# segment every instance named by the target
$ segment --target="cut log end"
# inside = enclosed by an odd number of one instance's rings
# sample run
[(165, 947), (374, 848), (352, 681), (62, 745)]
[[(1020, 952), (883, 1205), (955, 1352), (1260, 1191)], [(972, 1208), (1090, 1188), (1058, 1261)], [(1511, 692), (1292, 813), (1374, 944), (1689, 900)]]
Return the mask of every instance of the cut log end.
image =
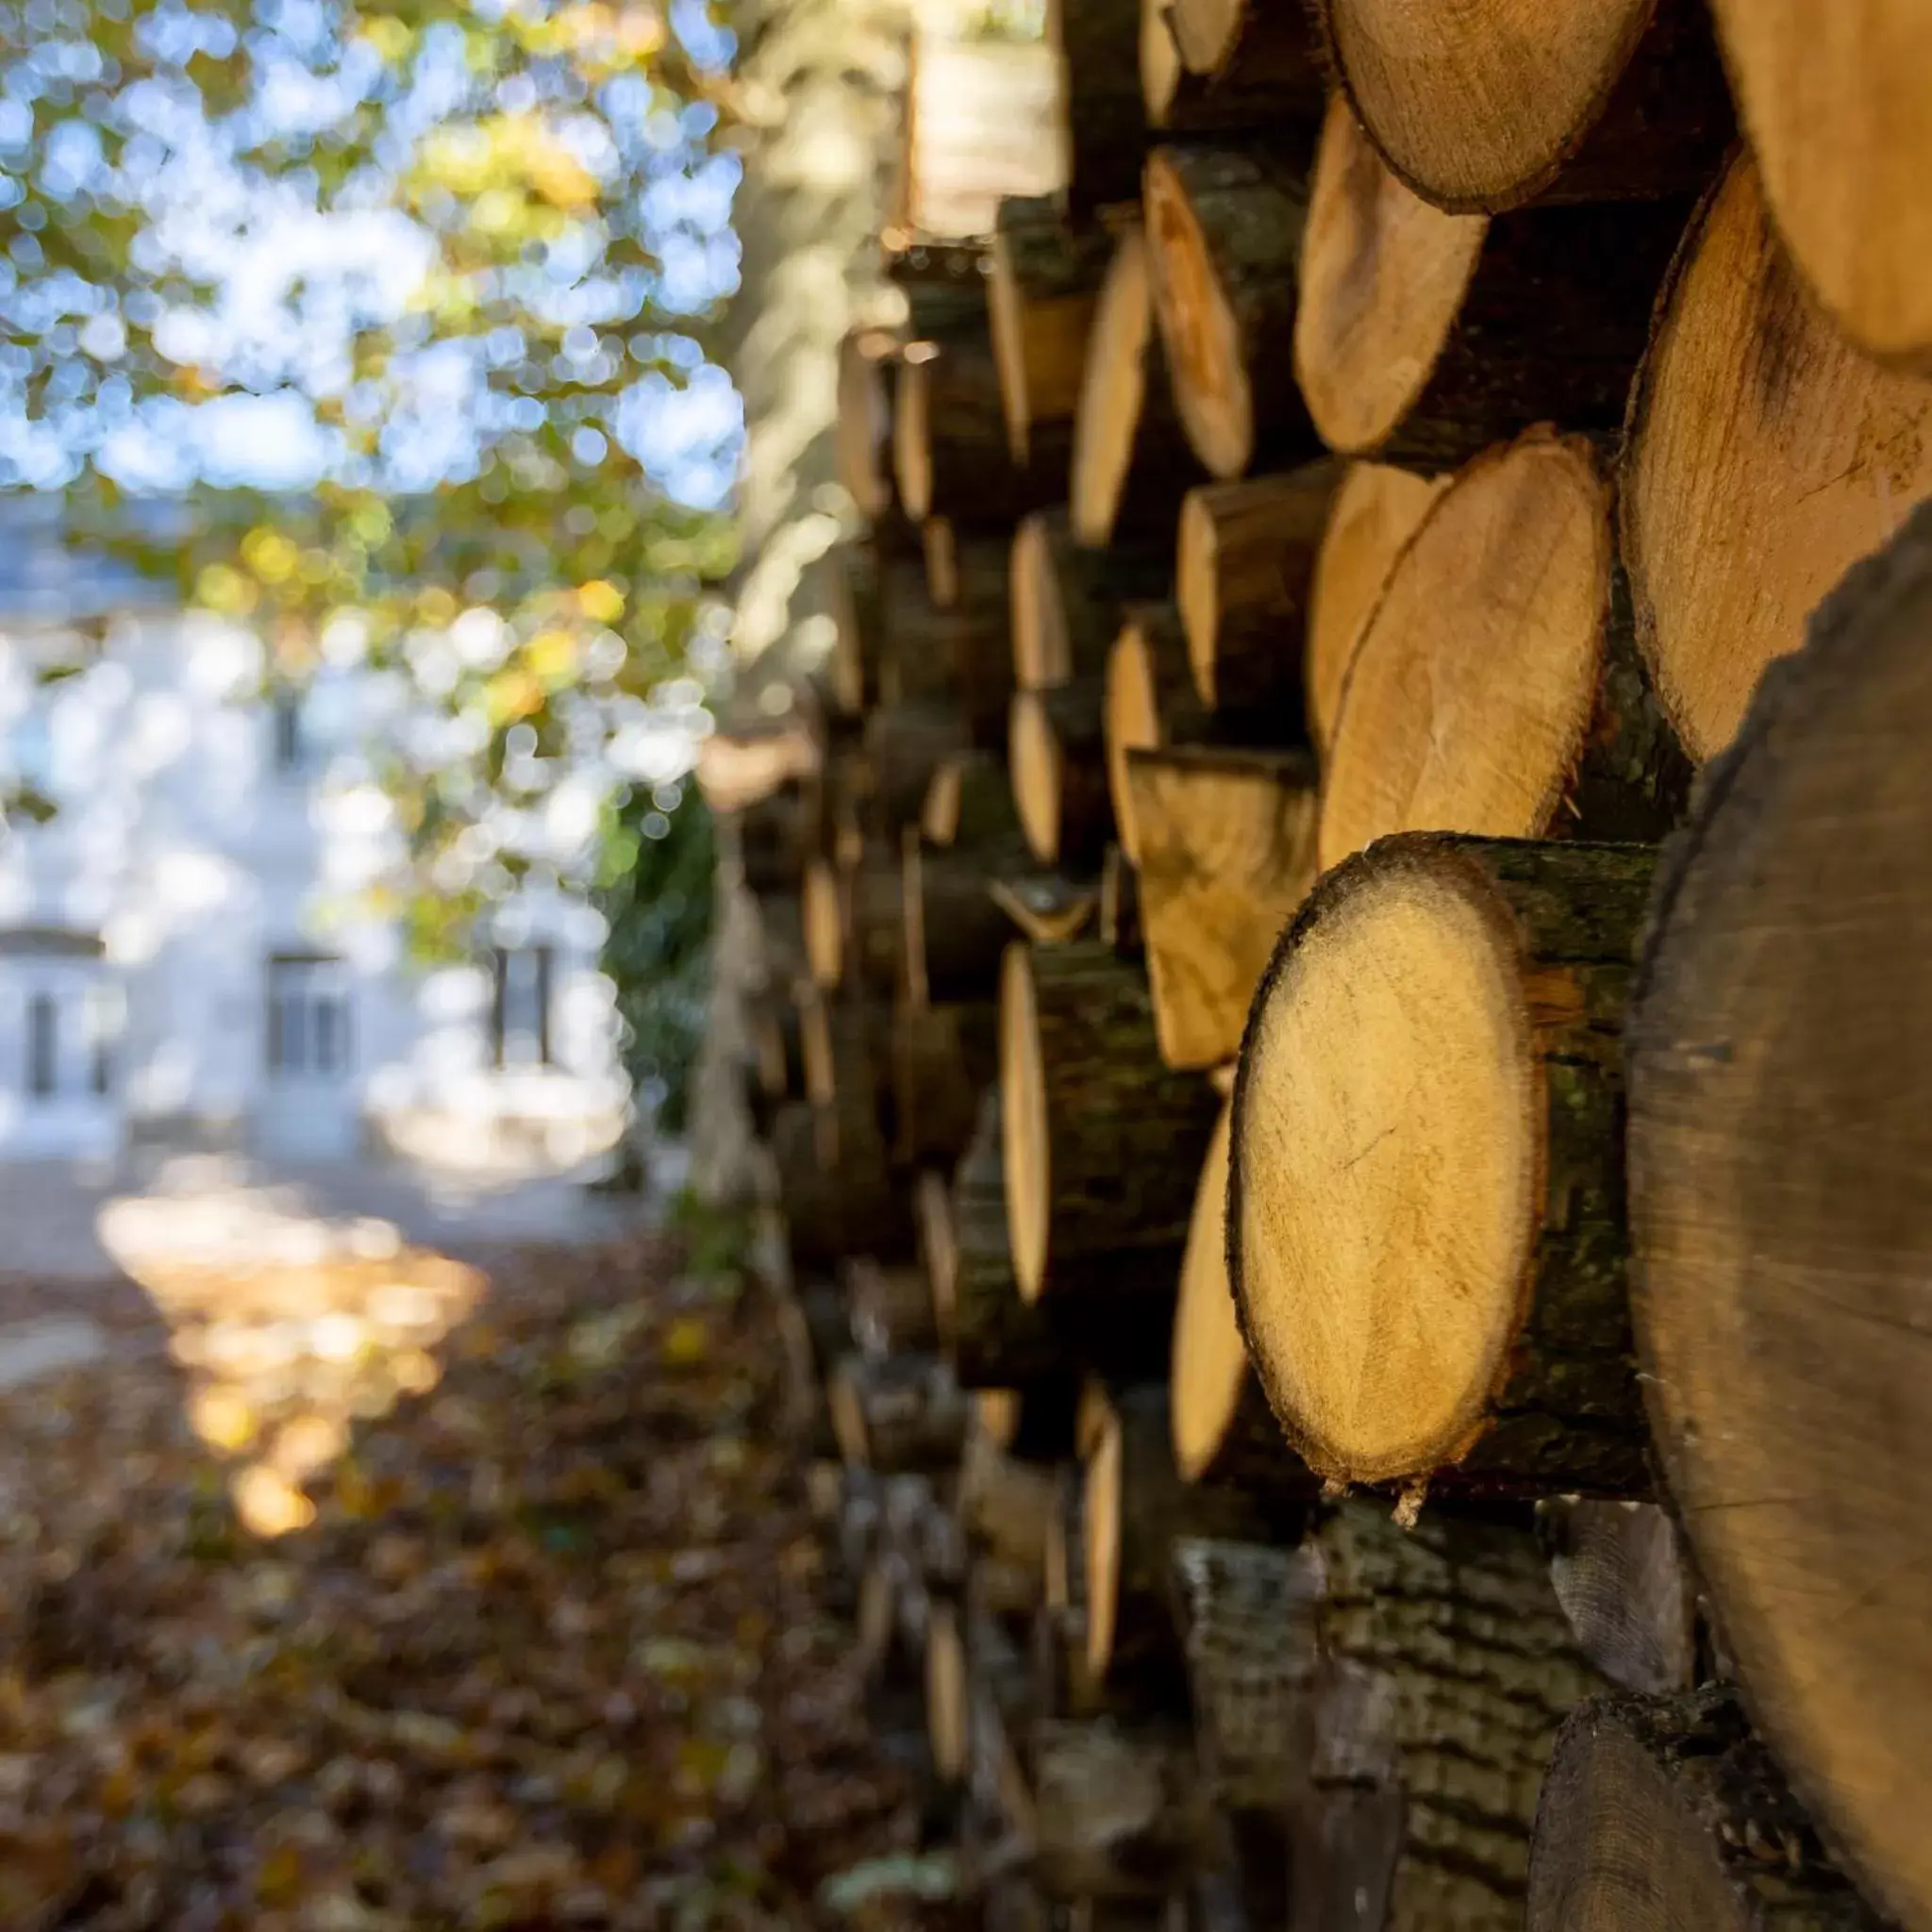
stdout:
[(970, 1689), (966, 1655), (954, 1605), (940, 1601), (932, 1606), (927, 1621), (924, 1657), (927, 1725), (934, 1770), (942, 1782), (955, 1783), (967, 1772), (970, 1752), (969, 1704)]
[(1085, 1571), (1086, 1663), (1095, 1680), (1104, 1680), (1113, 1657), (1117, 1622), (1123, 1491), (1123, 1447), (1120, 1417), (1109, 1410), (1101, 1422), (1085, 1464), (1081, 1524)]
[(1389, 170), (1339, 94), (1324, 123), (1311, 189), (1294, 335), (1296, 372), (1314, 425), (1329, 446), (1345, 454), (1371, 454), (1388, 440), (1424, 392), (1462, 303), (1489, 228), (1483, 216), (1449, 214), (1423, 201)]
[(1177, 532), (1175, 561), (1175, 601), (1187, 643), (1191, 669), (1202, 702), (1211, 708), (1216, 703), (1215, 645), (1221, 620), (1218, 527), (1207, 491), (1196, 489), (1184, 499)]
[[(1391, 466), (1358, 461), (1351, 464), (1334, 500), (1316, 564), (1310, 591), (1305, 657), (1307, 718), (1313, 741), (1324, 752), (1331, 744), (1349, 669), (1396, 558), (1447, 478), (1431, 480)], [(1185, 583), (1185, 528), (1181, 568)]]
[(1209, 242), (1171, 153), (1158, 150), (1147, 162), (1144, 191), (1147, 247), (1158, 297), (1169, 372), (1182, 418), (1195, 451), (1210, 473), (1224, 478), (1239, 475), (1247, 468), (1255, 444), (1255, 413), (1242, 332), (1223, 288)]
[(1109, 793), (1121, 848), (1130, 863), (1138, 863), (1138, 846), (1127, 776), (1128, 756), (1134, 750), (1155, 748), (1162, 740), (1156, 675), (1148, 640), (1140, 622), (1131, 619), (1123, 628), (1108, 658), (1105, 704), (1105, 727)]
[(897, 367), (893, 411), (893, 451), (894, 472), (900, 501), (908, 516), (917, 523), (926, 518), (932, 509), (933, 477), (929, 435), (928, 365), (935, 351), (931, 343), (908, 343)]
[(1069, 494), (1070, 523), (1076, 541), (1092, 546), (1106, 543), (1113, 533), (1130, 466), (1145, 392), (1145, 364), (1154, 327), (1153, 301), (1145, 237), (1137, 226), (1121, 238), (1096, 304), (1074, 432)]
[(838, 872), (831, 862), (819, 858), (808, 866), (800, 897), (808, 962), (814, 984), (825, 991), (837, 987), (843, 972), (843, 894)]
[(1066, 774), (1064, 755), (1041, 691), (1022, 691), (1013, 697), (1008, 759), (1019, 819), (1030, 851), (1043, 865), (1054, 865), (1059, 857), (1062, 792)]
[(945, 1176), (935, 1170), (921, 1173), (915, 1189), (914, 1214), (919, 1254), (930, 1285), (936, 1324), (942, 1344), (950, 1340), (956, 1301), (959, 1256), (951, 1195)]
[(1385, 834), (1409, 829), (1443, 829), (1505, 837), (1539, 837), (1549, 830), (1583, 753), (1601, 675), (1612, 566), (1609, 492), (1586, 442), (1533, 431), (1469, 464), (1435, 501), (1393, 570), (1355, 656), (1324, 775), (1319, 849), (1324, 870)]
[(1070, 652), (1060, 602), (1055, 586), (1049, 519), (1046, 512), (1036, 512), (1022, 521), (1015, 531), (1010, 556), (1010, 619), (1015, 682), (1022, 691), (1036, 690), (1060, 683), (1071, 674)]
[(1025, 1301), (1037, 1301), (1044, 1285), (1048, 1245), (1049, 1143), (1045, 1082), (1040, 1058), (1038, 1017), (1029, 946), (1018, 941), (1008, 949), (1002, 970), (1000, 1007), (1000, 1107), (1008, 1223), (1015, 1279)]
[(1224, 1108), (1202, 1169), (1181, 1271), (1171, 1373), (1171, 1410), (1175, 1464), (1184, 1480), (1194, 1482), (1210, 1467), (1235, 1420), (1251, 1372), (1229, 1282), (1226, 1261), (1226, 1208), (1231, 1108)]
[(1149, 127), (1164, 127), (1186, 70), (1170, 22), (1169, 0), (1141, 0), (1139, 53), (1142, 97)]

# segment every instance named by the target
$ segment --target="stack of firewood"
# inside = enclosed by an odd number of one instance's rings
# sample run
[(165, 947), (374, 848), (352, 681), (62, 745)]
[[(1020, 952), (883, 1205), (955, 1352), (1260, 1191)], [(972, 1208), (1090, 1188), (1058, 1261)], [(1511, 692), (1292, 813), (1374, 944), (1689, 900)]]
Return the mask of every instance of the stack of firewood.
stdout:
[(908, 328), (850, 345), (841, 454), (869, 529), (845, 548), (818, 775), (747, 810), (738, 831), (772, 963), (750, 1075), (828, 1392), (869, 1663), (920, 1744), (992, 1922), (1227, 1924), (1360, 1929), (1932, 1925), (1932, 1551), (1923, 1342), (1932, 1331), (1932, 523), (1898, 533), (1932, 474), (1932, 176), (1921, 169), (1932, 30), (1905, 0), (1579, 0), (1574, 6), (1058, 0), (1068, 191), (1003, 204), (992, 237), (895, 255)]

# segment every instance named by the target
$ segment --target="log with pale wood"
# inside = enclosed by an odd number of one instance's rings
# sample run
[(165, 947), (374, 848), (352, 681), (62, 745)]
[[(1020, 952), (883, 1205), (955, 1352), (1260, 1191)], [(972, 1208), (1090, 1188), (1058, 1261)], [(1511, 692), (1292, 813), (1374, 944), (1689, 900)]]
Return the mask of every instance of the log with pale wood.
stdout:
[(1172, 1068), (1206, 1070), (1236, 1057), (1256, 987), (1280, 935), (1316, 879), (1317, 795), (1315, 768), (1304, 753), (1245, 751), (1196, 746), (1129, 754), (1127, 778), (1137, 846), (1140, 917), (1157, 1034), (1162, 1058)]
[(1288, 472), (1196, 488), (1182, 504), (1175, 551), (1175, 594), (1197, 691), (1220, 719), (1239, 718), (1251, 741), (1291, 746), (1304, 739), (1304, 658), (1314, 571), (1344, 466), (1328, 459)]
[(1137, 0), (1051, 0), (1046, 8), (1046, 32), (1058, 67), (1061, 130), (1068, 155), (1068, 202), (1076, 214), (1087, 219), (1102, 207), (1131, 201), (1137, 194), (1148, 127), (1139, 75), (1140, 8)]
[(1181, 421), (1156, 321), (1149, 248), (1139, 224), (1126, 227), (1118, 240), (1097, 299), (1074, 434), (1068, 491), (1070, 525), (1076, 541), (1095, 547), (1133, 535), (1171, 541), (1174, 517), (1186, 490), (1206, 477)]
[(1851, 9), (1828, 0), (1712, 0), (1714, 13), (1745, 133), (1763, 171), (1767, 197), (1798, 270), (1840, 333), (1869, 355), (1893, 365), (1932, 375), (1932, 223), (1922, 190), (1932, 164), (1932, 134), (1921, 82), (1932, 56), (1932, 22), (1914, 0), (1880, 0)]
[(1290, 360), (1280, 350), (1293, 336), (1300, 251), (1308, 205), (1307, 166), (1262, 143), (1217, 144), (1189, 143), (1159, 147), (1147, 159), (1143, 197), (1144, 229), (1155, 306), (1174, 399), (1193, 452), (1211, 475), (1224, 479), (1243, 475), (1253, 467), (1281, 467), (1314, 456), (1319, 446)]
[(930, 697), (907, 700), (871, 709), (864, 722), (863, 741), (873, 778), (874, 812), (886, 833), (894, 839), (902, 828), (918, 824), (933, 776), (942, 763), (971, 747), (971, 731), (961, 708), (952, 703)]
[(1529, 1496), (1558, 1491), (1642, 1496), (1651, 1484), (1629, 1327), (1624, 1191), (1622, 1026), (1656, 858), (1652, 848), (1411, 835), (1385, 841), (1325, 877), (1285, 938), (1258, 991), (1233, 1100), (1229, 1204), (1229, 1265), (1254, 1364), (1290, 1441), (1318, 1474), (1340, 1482), (1432, 1484)]
[(1310, 147), (1326, 102), (1329, 84), (1315, 34), (1301, 8), (1245, 4), (1245, 0), (1142, 0), (1139, 57), (1143, 103), (1149, 127), (1177, 134), (1268, 133), (1287, 146)]
[(1323, 1661), (1312, 1719), (1313, 1740), (1306, 1784), (1291, 1805), (1295, 1926), (1375, 1926), (1383, 1932), (1517, 1932), (1522, 1925), (1538, 1790), (1561, 1724), (1580, 1701), (1607, 1688), (1571, 1644), (1533, 1534), (1512, 1524), (1431, 1509), (1407, 1533), (1368, 1501), (1342, 1504), (1313, 1533), (1311, 1548), (1324, 1585), (1316, 1623)]
[(1727, 1687), (1712, 1685), (1685, 1695), (1610, 1695), (1585, 1703), (1563, 1725), (1545, 1774), (1536, 1820), (1524, 1932), (1670, 1932), (1691, 1926), (1706, 1932), (1879, 1932), (1884, 1921), (1862, 1902), (1821, 1845), (1815, 1829)]
[(1527, 209), (1500, 216), (1446, 213), (1419, 199), (1384, 163), (1339, 96), (1324, 126), (1311, 187), (1292, 341), (1298, 379), (1315, 427), (1335, 451), (1435, 471), (1459, 464), (1486, 445), (1547, 419), (1569, 430), (1609, 431), (1621, 425), (1629, 384), (1644, 346), (1651, 308), (1690, 209), (1686, 200)]
[(1103, 670), (1127, 607), (1136, 600), (1163, 595), (1171, 565), (1172, 531), (1163, 531), (1156, 541), (1124, 541), (1108, 548), (1093, 547), (1075, 535), (1068, 510), (1054, 508), (1026, 518), (1016, 529), (1011, 551), (1009, 590), (1014, 680), (1021, 691), (1045, 689)]
[(1020, 691), (1012, 698), (1008, 759), (1015, 803), (1029, 850), (1041, 864), (1084, 874), (1095, 872), (1114, 828), (1106, 758), (1106, 678), (1097, 671), (1045, 689)]
[(1621, 481), (1621, 532), (1640, 644), (1665, 712), (1691, 757), (1707, 759), (1731, 741), (1767, 662), (1800, 646), (1807, 615), (1850, 564), (1885, 543), (1913, 505), (1932, 493), (1932, 381), (1883, 369), (1848, 346), (1815, 310), (1782, 250), (1754, 161), (1740, 156), (1698, 212), (1664, 299), (1632, 408)]
[(857, 865), (848, 870), (827, 859), (815, 859), (808, 869), (802, 899), (807, 951), (814, 982), (825, 991), (843, 986), (890, 994), (902, 984), (905, 968), (901, 863), (893, 847), (885, 841), (868, 841)]
[(1324, 756), (1333, 740), (1346, 682), (1357, 648), (1395, 561), (1445, 479), (1431, 479), (1388, 465), (1360, 461), (1350, 463), (1335, 493), (1308, 585), (1304, 652), (1306, 721), (1311, 742)]
[(1608, 1679), (1624, 1690), (1656, 1694), (1690, 1688), (1697, 1669), (1697, 1589), (1684, 1537), (1666, 1508), (1657, 1504), (1554, 1496), (1538, 1504), (1538, 1531), (1549, 1552), (1552, 1583), (1579, 1648)]
[(1216, 723), (1196, 691), (1178, 610), (1171, 603), (1141, 603), (1130, 607), (1108, 657), (1105, 699), (1105, 736), (1109, 794), (1119, 843), (1131, 865), (1139, 849), (1126, 774), (1129, 753), (1191, 743), (1213, 735)]
[(1699, 0), (1580, 0), (1551, 17), (1525, 0), (1484, 0), (1453, 8), (1409, 6), (1403, 0), (1313, 0), (1313, 10), (1349, 102), (1393, 171), (1424, 199), (1448, 210), (1494, 212), (1534, 202), (1613, 202), (1695, 191), (1708, 178), (1734, 129), (1730, 107), (1706, 9)]
[(1100, 1320), (1116, 1325), (1152, 1322), (1164, 1331), (1171, 1316), (1194, 1182), (1215, 1116), (1215, 1096), (1202, 1082), (1166, 1068), (1159, 1057), (1145, 975), (1102, 944), (1081, 942), (1059, 945), (1016, 945), (1008, 953), (1001, 991), (1000, 1087), (1006, 1202), (1015, 1274), (1024, 1297), (1104, 1306)]
[[(1012, 934), (1012, 922), (991, 894), (993, 883), (1024, 868), (1024, 847), (1015, 825), (1012, 836), (994, 844), (929, 845), (908, 833), (902, 847), (902, 905), (906, 980), (915, 1001), (969, 1001), (988, 997), (996, 990), (1001, 956)], [(1002, 790), (1010, 789), (1001, 772)]]
[(899, 1164), (952, 1163), (971, 1141), (980, 1094), (997, 1071), (997, 1017), (992, 999), (974, 1002), (899, 1003), (892, 1013), (891, 1051), (894, 1118), (893, 1158)]
[(892, 484), (890, 473), (891, 412), (886, 366), (895, 345), (888, 333), (877, 328), (850, 331), (840, 346), (837, 372), (834, 461), (838, 477), (860, 515), (871, 523), (883, 518), (892, 507)]
[(1588, 441), (1537, 428), (1469, 463), (1438, 495), (1391, 571), (1357, 651), (1324, 769), (1319, 856), (1325, 870), (1382, 836), (1403, 830), (1445, 830), (1516, 838), (1572, 833), (1622, 840), (1659, 838), (1677, 819), (1690, 771), (1641, 670), (1616, 574), (1610, 488)]
[(1923, 1747), (1932, 1717), (1932, 1574), (1921, 1525), (1932, 1495), (1932, 1412), (1923, 1399), (1932, 1219), (1924, 1099), (1932, 1085), (1924, 965), (1932, 922), (1924, 858), (1932, 835), (1924, 751), (1932, 707), (1932, 511), (1921, 507), (1885, 554), (1857, 569), (1815, 617), (1807, 647), (1767, 674), (1728, 755), (1714, 766), (1659, 887), (1630, 1046), (1629, 1131), (1636, 1325), (1658, 1453), (1721, 1636), (1765, 1739), (1872, 1901), (1908, 1924), (1932, 1923), (1932, 1763)]
[(1035, 422), (1052, 442), (1070, 438), (1084, 375), (1087, 346), (1100, 287), (1111, 254), (1112, 241), (1099, 224), (1072, 222), (1056, 197), (1025, 197), (1002, 201), (990, 254), (989, 294), (991, 331), (1011, 457), (1016, 463), (1029, 463)]
[(1022, 837), (1012, 801), (1010, 783), (1003, 758), (982, 750), (947, 758), (934, 774), (919, 819), (922, 841), (937, 848), (1002, 848), (1018, 843)]

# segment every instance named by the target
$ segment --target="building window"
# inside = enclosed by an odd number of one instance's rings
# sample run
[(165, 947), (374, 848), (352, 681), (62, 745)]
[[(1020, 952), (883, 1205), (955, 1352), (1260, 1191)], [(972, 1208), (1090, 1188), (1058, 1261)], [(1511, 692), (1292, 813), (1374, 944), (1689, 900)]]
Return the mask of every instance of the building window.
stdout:
[(281, 955), (269, 960), (267, 994), (267, 1063), (272, 1078), (341, 1078), (351, 1071), (353, 1055), (351, 994), (340, 960), (328, 956)]
[(51, 1099), (58, 1090), (58, 1008), (54, 994), (43, 991), (32, 993), (27, 1004), (26, 1087), (29, 1095), (38, 1100)]
[(551, 1064), (550, 1006), (554, 973), (553, 948), (547, 945), (494, 949), (494, 991), (492, 1013), (492, 1058), (498, 1068)]

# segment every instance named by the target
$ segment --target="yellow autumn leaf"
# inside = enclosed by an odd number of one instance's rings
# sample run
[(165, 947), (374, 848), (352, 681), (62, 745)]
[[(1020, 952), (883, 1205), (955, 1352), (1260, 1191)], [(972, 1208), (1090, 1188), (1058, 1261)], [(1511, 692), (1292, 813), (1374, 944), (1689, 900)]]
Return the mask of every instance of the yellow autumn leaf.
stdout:
[(623, 613), (625, 603), (625, 594), (607, 579), (590, 580), (577, 588), (576, 597), (579, 608), (585, 617), (595, 623), (606, 625), (614, 623)]

